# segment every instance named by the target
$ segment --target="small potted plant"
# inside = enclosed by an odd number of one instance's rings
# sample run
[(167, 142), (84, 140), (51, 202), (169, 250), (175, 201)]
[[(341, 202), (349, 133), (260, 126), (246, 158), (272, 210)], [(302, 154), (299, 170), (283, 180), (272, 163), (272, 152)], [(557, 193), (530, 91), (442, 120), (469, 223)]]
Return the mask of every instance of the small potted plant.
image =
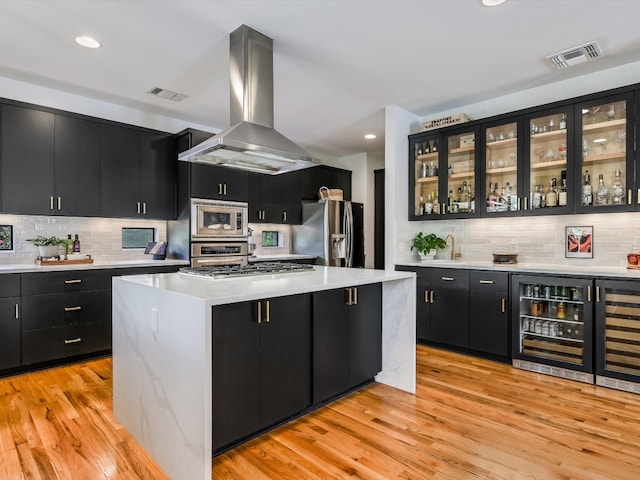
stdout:
[(50, 237), (45, 237), (40, 235), (35, 238), (26, 240), (31, 242), (38, 247), (39, 253), (39, 257), (44, 258), (49, 258), (55, 256), (59, 254), (60, 245), (64, 244), (64, 240), (54, 236)]
[(416, 250), (420, 256), (422, 260), (433, 259), (435, 256), (437, 249), (444, 249), (447, 247), (445, 239), (437, 236), (436, 234), (432, 233), (426, 235), (419, 231), (412, 240), (411, 251)]

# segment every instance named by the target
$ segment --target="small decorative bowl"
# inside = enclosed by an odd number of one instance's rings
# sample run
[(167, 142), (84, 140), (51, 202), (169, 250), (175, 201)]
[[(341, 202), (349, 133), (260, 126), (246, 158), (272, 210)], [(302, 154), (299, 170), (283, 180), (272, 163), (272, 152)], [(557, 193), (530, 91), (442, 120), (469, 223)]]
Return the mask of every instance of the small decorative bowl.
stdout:
[(498, 264), (517, 264), (517, 253), (493, 253), (493, 263)]

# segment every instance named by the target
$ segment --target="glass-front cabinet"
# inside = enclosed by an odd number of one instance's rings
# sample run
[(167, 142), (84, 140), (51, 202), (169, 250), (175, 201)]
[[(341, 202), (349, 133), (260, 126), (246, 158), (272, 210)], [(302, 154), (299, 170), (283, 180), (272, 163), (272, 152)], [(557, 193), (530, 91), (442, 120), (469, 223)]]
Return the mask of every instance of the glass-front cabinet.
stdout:
[(478, 215), (479, 211), (476, 207), (478, 203), (476, 197), (479, 176), (476, 169), (477, 163), (477, 146), (479, 142), (479, 136), (476, 128), (469, 128), (465, 129), (459, 129), (445, 133), (444, 139), (445, 145), (445, 162), (442, 169), (446, 168), (446, 176), (442, 174), (443, 194), (446, 195), (446, 208), (444, 212), (447, 217), (456, 218), (465, 218)]
[(513, 119), (485, 124), (482, 128), (482, 143), (484, 147), (484, 154), (481, 164), (482, 171), (481, 180), (483, 188), (482, 193), (483, 202), (477, 202), (481, 207), (484, 217), (522, 215), (522, 199), (523, 193), (522, 170), (520, 166), (522, 161), (522, 153), (521, 144), (518, 140), (522, 135), (521, 121)]
[(572, 108), (564, 107), (525, 117), (525, 125), (528, 130), (525, 145), (528, 161), (525, 168), (525, 181), (526, 195), (524, 201), (524, 207), (528, 214), (569, 214), (573, 211), (572, 192), (576, 189), (572, 181), (572, 159), (573, 153), (571, 148), (573, 137), (571, 126)]
[(640, 393), (640, 282), (634, 281), (610, 280), (597, 280), (596, 285), (596, 318), (595, 322), (596, 340), (596, 383), (600, 385), (633, 392)]
[(576, 212), (619, 211), (628, 211), (633, 209), (633, 196), (634, 174), (633, 161), (629, 161), (633, 148), (633, 136), (632, 123), (629, 119), (633, 112), (633, 94), (601, 98), (575, 105), (575, 114), (578, 132), (575, 148), (578, 153), (575, 159), (578, 176), (575, 181), (580, 187), (575, 198)]
[(441, 135), (424, 135), (411, 140), (410, 149), (413, 160), (410, 175), (410, 192), (413, 192), (413, 198), (409, 198), (409, 219), (425, 219), (438, 216), (441, 212), (441, 201), (439, 197), (440, 157)]
[(562, 377), (589, 383), (594, 381), (593, 370), (592, 323), (593, 302), (592, 295), (592, 280), (544, 276), (512, 275), (512, 284), (513, 300), (512, 305), (512, 350), (514, 367)]

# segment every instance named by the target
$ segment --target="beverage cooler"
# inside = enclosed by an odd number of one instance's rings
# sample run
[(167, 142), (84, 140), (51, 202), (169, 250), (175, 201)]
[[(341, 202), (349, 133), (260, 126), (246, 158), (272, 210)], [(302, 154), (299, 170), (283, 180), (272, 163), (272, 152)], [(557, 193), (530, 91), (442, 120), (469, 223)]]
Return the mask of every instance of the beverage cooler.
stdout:
[(514, 300), (512, 304), (512, 354), (514, 367), (594, 384), (593, 363), (593, 318), (592, 279), (581, 279), (558, 277), (527, 275), (512, 275), (512, 292)]
[(597, 280), (596, 286), (596, 384), (640, 394), (640, 282), (636, 281), (610, 280)]

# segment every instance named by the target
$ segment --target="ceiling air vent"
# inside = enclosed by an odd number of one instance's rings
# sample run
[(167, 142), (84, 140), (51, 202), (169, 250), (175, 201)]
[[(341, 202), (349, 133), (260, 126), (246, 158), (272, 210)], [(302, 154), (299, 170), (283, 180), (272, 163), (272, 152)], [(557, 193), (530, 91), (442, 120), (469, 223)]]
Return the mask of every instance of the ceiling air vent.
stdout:
[(561, 70), (577, 64), (586, 62), (603, 56), (602, 50), (595, 40), (582, 45), (575, 47), (566, 50), (546, 57), (556, 69)]
[(187, 98), (187, 95), (175, 92), (157, 87), (153, 87), (153, 88), (146, 92), (159, 97), (177, 102), (179, 102)]

